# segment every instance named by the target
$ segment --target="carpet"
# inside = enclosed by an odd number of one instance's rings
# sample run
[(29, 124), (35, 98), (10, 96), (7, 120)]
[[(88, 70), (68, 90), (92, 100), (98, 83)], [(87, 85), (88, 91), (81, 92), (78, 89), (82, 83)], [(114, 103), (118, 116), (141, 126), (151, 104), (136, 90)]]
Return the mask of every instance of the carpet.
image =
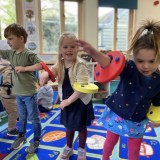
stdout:
[[(7, 124), (0, 127), (0, 160), (39, 160), (58, 160), (63, 149), (66, 143), (65, 134), (65, 128), (59, 124), (60, 116), (60, 110), (55, 104), (55, 108), (50, 112), (40, 114), (42, 125), (42, 136), (38, 152), (32, 155), (27, 155), (25, 151), (26, 149), (33, 140), (33, 131), (32, 126), (30, 122), (28, 122), (26, 135), (27, 139), (27, 143), (23, 145), (23, 147), (18, 150), (12, 150), (10, 147), (16, 137), (7, 136)], [(105, 106), (104, 104), (94, 104), (94, 108), (95, 118), (92, 123), (92, 125), (88, 127), (88, 134), (86, 146), (87, 160), (100, 160), (102, 153), (103, 145), (106, 135), (106, 130), (97, 124), (97, 120), (103, 111)], [(141, 145), (140, 160), (160, 160), (160, 128), (153, 128), (149, 126), (145, 134), (143, 141)], [(127, 160), (127, 154), (128, 150), (127, 145), (127, 140), (125, 137), (121, 137), (113, 152), (110, 160)], [(73, 146), (74, 150), (74, 154), (71, 156), (70, 160), (77, 160), (78, 137), (77, 139), (78, 133), (76, 132)], [(17, 124), (18, 127), (18, 121)]]

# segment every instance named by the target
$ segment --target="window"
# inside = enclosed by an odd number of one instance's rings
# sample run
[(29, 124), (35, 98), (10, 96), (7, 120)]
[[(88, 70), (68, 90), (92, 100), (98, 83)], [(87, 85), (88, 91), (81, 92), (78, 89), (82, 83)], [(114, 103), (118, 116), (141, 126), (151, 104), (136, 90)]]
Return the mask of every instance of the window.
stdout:
[(4, 30), (8, 25), (12, 23), (16, 23), (16, 13), (15, 0), (6, 0), (4, 1), (0, 1), (0, 40), (5, 39), (4, 36)]
[(128, 43), (129, 39), (128, 37), (132, 34), (130, 30), (130, 28), (133, 28), (133, 23), (130, 24), (129, 22), (133, 22), (133, 15), (134, 15), (132, 11), (128, 9), (117, 9), (105, 7), (99, 7), (98, 10), (98, 14), (99, 22), (98, 26), (99, 30), (98, 34), (99, 36), (98, 43), (98, 47), (102, 50), (119, 50), (126, 51), (128, 47)]
[(58, 38), (60, 34), (60, 1), (58, 0), (41, 0), (41, 13), (42, 19), (40, 23), (42, 23), (42, 41), (43, 51), (40, 52), (42, 53), (52, 53), (57, 51), (57, 48)]
[(129, 14), (129, 10), (127, 9), (118, 9), (117, 18), (117, 36), (116, 41), (117, 39), (116, 48), (118, 50), (127, 50), (128, 46), (128, 30)]
[(66, 1), (64, 4), (64, 8), (65, 6), (64, 11), (65, 15), (63, 16), (65, 16), (64, 21), (65, 19), (65, 31), (75, 32), (73, 33), (78, 34), (78, 27), (79, 29), (78, 24), (78, 3), (76, 2), (70, 2)]
[(67, 31), (73, 32), (78, 36), (79, 36), (80, 30), (79, 25), (80, 21), (78, 17), (80, 16), (80, 7), (82, 2), (77, 0), (71, 1), (67, 0), (41, 0), (41, 22), (38, 23), (40, 24), (42, 29), (40, 30), (39, 31), (41, 36), (39, 37), (43, 37), (40, 43), (41, 48), (40, 49), (40, 53), (48, 54), (57, 53), (58, 47), (58, 42), (59, 36), (62, 32)]
[(111, 50), (113, 45), (113, 40), (114, 24), (114, 9), (110, 8), (99, 7), (99, 34), (98, 32), (99, 37), (98, 44), (99, 42), (98, 46), (100, 49), (104, 50), (108, 49), (106, 50)]

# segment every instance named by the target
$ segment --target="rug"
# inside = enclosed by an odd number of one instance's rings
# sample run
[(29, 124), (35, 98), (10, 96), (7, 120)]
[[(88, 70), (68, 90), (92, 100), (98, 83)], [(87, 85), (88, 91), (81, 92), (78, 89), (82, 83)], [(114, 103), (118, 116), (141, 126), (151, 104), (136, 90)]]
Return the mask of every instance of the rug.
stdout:
[[(27, 133), (26, 135), (27, 139), (27, 143), (22, 146), (19, 150), (12, 150), (10, 147), (16, 137), (7, 136), (7, 124), (0, 127), (0, 160), (54, 160), (58, 160), (63, 149), (66, 143), (65, 134), (65, 128), (59, 123), (60, 119), (60, 110), (56, 104), (53, 110), (47, 113), (42, 113), (40, 114), (42, 126), (42, 136), (40, 144), (39, 149), (35, 154), (31, 155), (27, 155), (25, 151), (30, 144), (33, 140), (33, 131), (32, 126), (30, 122), (28, 122), (27, 129)], [(88, 135), (86, 144), (87, 160), (101, 160), (102, 154), (103, 144), (105, 140), (106, 134), (106, 130), (97, 123), (97, 119), (98, 119), (106, 106), (103, 104), (94, 104), (94, 108), (95, 118), (92, 123), (92, 125), (88, 127)], [(146, 131), (141, 147), (140, 156), (140, 160), (160, 160), (160, 128), (153, 128), (149, 126)], [(113, 152), (110, 160), (127, 160), (127, 154), (128, 150), (127, 145), (127, 140), (125, 137), (121, 137)], [(74, 154), (71, 156), (70, 160), (77, 160), (78, 137), (78, 133), (76, 132), (73, 145), (74, 150)], [(18, 121), (17, 126), (18, 128)]]

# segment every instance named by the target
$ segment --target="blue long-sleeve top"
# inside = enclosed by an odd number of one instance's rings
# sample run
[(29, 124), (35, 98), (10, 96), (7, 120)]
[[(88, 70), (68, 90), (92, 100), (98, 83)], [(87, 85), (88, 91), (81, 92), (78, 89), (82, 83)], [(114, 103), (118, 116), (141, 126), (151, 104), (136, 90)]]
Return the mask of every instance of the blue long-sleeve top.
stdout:
[(160, 74), (159, 74), (155, 72), (149, 80), (140, 73), (137, 69), (134, 62), (130, 60), (131, 61), (126, 61), (125, 67), (120, 76), (120, 81), (117, 87), (117, 88), (112, 95), (107, 98), (106, 103), (109, 108), (118, 115), (123, 118), (129, 120), (137, 122), (144, 120), (151, 104), (151, 103), (156, 106), (160, 106)]

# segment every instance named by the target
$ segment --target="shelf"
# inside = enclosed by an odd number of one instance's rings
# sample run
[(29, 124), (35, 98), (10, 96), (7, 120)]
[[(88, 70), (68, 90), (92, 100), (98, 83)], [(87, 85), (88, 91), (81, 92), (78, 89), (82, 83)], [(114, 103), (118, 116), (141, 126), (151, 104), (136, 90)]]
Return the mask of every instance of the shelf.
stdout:
[(95, 62), (87, 62), (88, 69), (89, 75), (89, 82), (94, 83), (95, 82), (94, 77), (94, 68), (97, 63)]
[(98, 62), (87, 62), (89, 75), (89, 82), (96, 84), (99, 88), (99, 92), (94, 94), (93, 95), (93, 100), (97, 100), (104, 99), (108, 96), (114, 92), (119, 82), (119, 76), (115, 78), (115, 79), (110, 82), (106, 83), (103, 84), (96, 81), (94, 77), (94, 69), (97, 63)]

